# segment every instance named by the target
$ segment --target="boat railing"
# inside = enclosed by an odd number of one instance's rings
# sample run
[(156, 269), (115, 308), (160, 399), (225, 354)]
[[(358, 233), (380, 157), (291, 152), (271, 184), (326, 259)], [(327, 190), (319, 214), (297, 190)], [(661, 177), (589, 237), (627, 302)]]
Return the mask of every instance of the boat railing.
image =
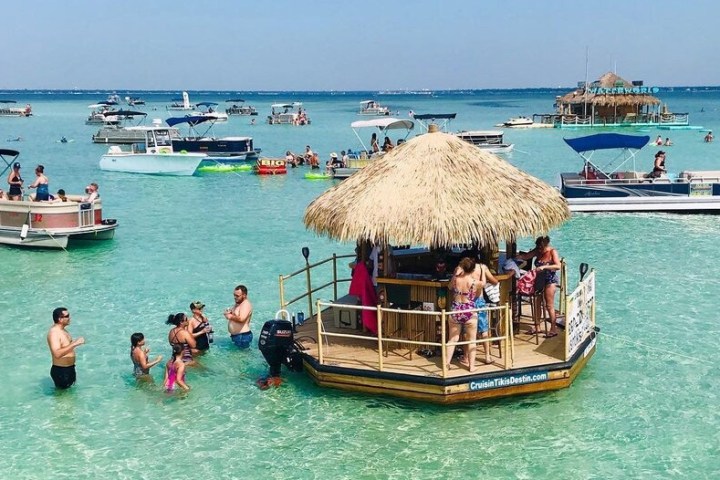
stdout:
[[(466, 312), (484, 312), (490, 316), (499, 316), (496, 329), (497, 334), (484, 338), (477, 338), (473, 341), (465, 341), (447, 342), (447, 324), (452, 313), (444, 310), (436, 311), (409, 310), (383, 307), (379, 305), (372, 307), (366, 306), (338, 304), (331, 302), (325, 302), (318, 300), (316, 312), (318, 347), (318, 363), (325, 364), (325, 355), (332, 347), (329, 340), (333, 338), (346, 338), (375, 344), (377, 348), (377, 361), (376, 368), (380, 371), (384, 371), (384, 357), (390, 343), (406, 346), (410, 352), (421, 347), (433, 347), (441, 349), (442, 373), (442, 378), (448, 377), (448, 365), (452, 359), (447, 357), (447, 347), (485, 344), (485, 348), (489, 349), (492, 342), (500, 342), (502, 363), (496, 365), (505, 370), (511, 369), (514, 355), (513, 342), (512, 316), (509, 304), (498, 306), (471, 309)], [(321, 311), (325, 309), (338, 307), (358, 311), (372, 311), (377, 313), (377, 335), (364, 335), (357, 333), (342, 333), (327, 331)], [(440, 341), (415, 340), (394, 335), (388, 335), (384, 330), (387, 324), (385, 317), (391, 314), (398, 315), (401, 325), (404, 317), (420, 315), (433, 318), (427, 318), (433, 325), (439, 322), (441, 326)], [(338, 356), (333, 356), (333, 361), (339, 360)]]

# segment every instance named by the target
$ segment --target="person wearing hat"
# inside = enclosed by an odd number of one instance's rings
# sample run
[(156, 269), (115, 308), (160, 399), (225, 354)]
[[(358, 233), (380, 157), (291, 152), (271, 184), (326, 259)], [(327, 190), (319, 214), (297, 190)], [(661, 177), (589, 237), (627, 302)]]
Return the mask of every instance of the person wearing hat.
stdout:
[(192, 313), (187, 328), (188, 332), (195, 338), (196, 344), (196, 349), (202, 352), (209, 350), (210, 343), (214, 342), (212, 336), (213, 330), (209, 322), (208, 318), (203, 312), (205, 304), (200, 301), (195, 301), (190, 304), (190, 309)]
[(330, 159), (326, 164), (326, 171), (331, 174), (335, 167), (342, 167), (343, 165), (342, 160), (339, 159), (337, 153), (333, 152), (330, 155)]
[(22, 186), (24, 181), (20, 174), (20, 170), (21, 166), (19, 162), (14, 162), (13, 167), (8, 176), (7, 181), (10, 187), (8, 193), (8, 200), (22, 200)]
[(655, 154), (655, 158), (653, 170), (650, 175), (651, 178), (658, 178), (667, 173), (665, 166), (665, 152), (661, 150)]

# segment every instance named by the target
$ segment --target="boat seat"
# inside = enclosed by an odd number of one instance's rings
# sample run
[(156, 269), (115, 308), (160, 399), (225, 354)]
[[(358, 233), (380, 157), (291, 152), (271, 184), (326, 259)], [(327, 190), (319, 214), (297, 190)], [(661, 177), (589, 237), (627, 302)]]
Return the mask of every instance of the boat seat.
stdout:
[(112, 145), (114, 146), (110, 146), (108, 150), (108, 153), (113, 154), (122, 153), (122, 148), (116, 145)]
[(694, 178), (711, 178), (715, 179), (720, 178), (720, 170), (709, 170), (707, 171), (684, 171), (680, 173), (679, 177), (685, 179), (690, 180)]

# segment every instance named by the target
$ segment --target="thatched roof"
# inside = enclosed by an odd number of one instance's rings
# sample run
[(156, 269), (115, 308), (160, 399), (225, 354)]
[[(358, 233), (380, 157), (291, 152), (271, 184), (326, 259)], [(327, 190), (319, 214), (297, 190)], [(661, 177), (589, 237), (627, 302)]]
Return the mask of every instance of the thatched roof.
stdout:
[(320, 234), (342, 241), (368, 240), (382, 244), (408, 244), (435, 247), (478, 243), (483, 246), (493, 246), (502, 241), (546, 233), (569, 218), (567, 203), (558, 190), (520, 170), (504, 160), (450, 134), (434, 132), (416, 137), (402, 144), (324, 193), (309, 205), (304, 216), (306, 226)]
[[(557, 101), (558, 104), (579, 104), (586, 103), (604, 106), (643, 105), (658, 105), (662, 102), (657, 98), (647, 93), (615, 94), (606, 93), (604, 94), (585, 93), (585, 88), (579, 88), (561, 97)], [(611, 72), (602, 75), (595, 85), (605, 88), (611, 88), (621, 85), (628, 89), (633, 88), (633, 84)]]

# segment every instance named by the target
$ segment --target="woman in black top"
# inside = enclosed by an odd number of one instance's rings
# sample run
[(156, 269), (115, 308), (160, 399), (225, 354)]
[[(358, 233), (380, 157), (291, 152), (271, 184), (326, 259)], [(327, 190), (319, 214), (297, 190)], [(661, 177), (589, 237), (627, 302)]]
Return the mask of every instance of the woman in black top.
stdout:
[(8, 192), (8, 196), (9, 200), (22, 200), (22, 186), (24, 181), (20, 174), (20, 170), (21, 166), (19, 162), (15, 162), (12, 169), (9, 174), (7, 180), (10, 187)]

